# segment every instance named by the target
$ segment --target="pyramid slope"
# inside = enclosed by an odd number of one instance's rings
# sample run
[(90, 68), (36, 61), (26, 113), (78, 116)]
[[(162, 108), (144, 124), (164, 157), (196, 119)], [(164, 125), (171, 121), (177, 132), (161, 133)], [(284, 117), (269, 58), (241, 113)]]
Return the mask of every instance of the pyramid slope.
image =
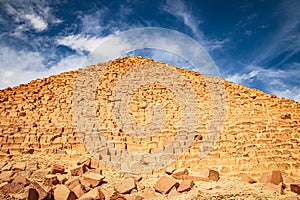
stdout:
[[(170, 152), (181, 153), (171, 164), (176, 167), (189, 167), (196, 170), (205, 167), (209, 167), (217, 170), (224, 174), (236, 174), (245, 172), (256, 175), (263, 171), (273, 169), (284, 170), (285, 173), (299, 176), (300, 162), (300, 104), (292, 100), (280, 98), (237, 84), (231, 83), (216, 77), (206, 77), (198, 73), (159, 63), (155, 63), (150, 59), (144, 59), (140, 57), (131, 57), (116, 60), (87, 68), (92, 74), (100, 70), (102, 75), (93, 77), (100, 79), (95, 87), (95, 101), (94, 105), (97, 117), (97, 122), (105, 137), (117, 148), (130, 153), (138, 152), (144, 154), (149, 152), (154, 154), (165, 149), (168, 144), (176, 138), (176, 133), (181, 127), (182, 114), (186, 114), (188, 118), (194, 116), (195, 110), (191, 110), (187, 113), (183, 113), (181, 100), (177, 99), (179, 93), (160, 84), (151, 84), (147, 82), (142, 88), (136, 89), (130, 98), (127, 110), (130, 114), (130, 119), (135, 126), (145, 126), (151, 122), (150, 114), (152, 105), (159, 104), (165, 108), (165, 122), (160, 130), (156, 131), (155, 135), (139, 138), (121, 130), (112, 111), (115, 99), (113, 91), (121, 81), (130, 81), (122, 86), (126, 94), (127, 85), (134, 85), (140, 77), (127, 77), (128, 80), (121, 78), (140, 66), (150, 64), (163, 66), (180, 74), (188, 81), (197, 100), (199, 112), (198, 125), (192, 145), (188, 149), (177, 148), (176, 144)], [(128, 168), (117, 162), (110, 154), (95, 151), (93, 140), (89, 143), (78, 128), (78, 122), (75, 118), (82, 108), (74, 107), (76, 91), (83, 98), (88, 98), (86, 88), (76, 88), (84, 82), (95, 81), (86, 79), (78, 79), (83, 70), (69, 72), (43, 79), (33, 81), (28, 84), (6, 89), (0, 91), (0, 160), (29, 159), (41, 160), (45, 158), (54, 159), (76, 160), (81, 154), (89, 155), (91, 150), (94, 157), (93, 164), (99, 165), (97, 160), (101, 157), (100, 165), (106, 166), (106, 169), (112, 168), (126, 171)], [(213, 139), (207, 137), (210, 131), (214, 132)], [(202, 156), (203, 146), (207, 147), (207, 151)], [(213, 141), (211, 146), (207, 146), (210, 139)], [(77, 114), (73, 112), (77, 109)], [(113, 162), (108, 162), (109, 158)]]

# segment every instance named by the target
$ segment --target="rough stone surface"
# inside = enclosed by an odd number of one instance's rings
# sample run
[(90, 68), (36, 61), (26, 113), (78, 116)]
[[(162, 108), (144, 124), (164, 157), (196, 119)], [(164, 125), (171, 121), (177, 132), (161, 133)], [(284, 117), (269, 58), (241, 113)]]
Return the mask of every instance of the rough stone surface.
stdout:
[(194, 182), (191, 180), (183, 180), (180, 184), (178, 188), (177, 189), (178, 193), (179, 192), (189, 191), (193, 186)]
[(206, 177), (210, 180), (214, 181), (218, 181), (219, 179), (219, 172), (208, 168), (207, 168), (205, 169), (204, 169), (203, 173), (205, 177)]
[(51, 173), (52, 174), (56, 174), (57, 173), (64, 174), (65, 172), (65, 167), (59, 164), (54, 164), (53, 166), (52, 164)]
[(176, 179), (181, 179), (181, 177), (189, 174), (187, 169), (185, 168), (181, 168), (179, 169), (175, 169), (177, 170), (173, 171), (172, 176)]
[(87, 173), (82, 176), (84, 180), (85, 180), (91, 184), (92, 186), (93, 187), (94, 187), (100, 184), (105, 177), (99, 174), (93, 173)]
[(99, 200), (105, 200), (105, 197), (101, 189), (99, 188), (101, 187), (97, 187), (93, 189), (83, 195), (78, 199), (81, 200), (95, 199)]
[(53, 195), (55, 200), (75, 200), (76, 198), (76, 197), (73, 192), (72, 192), (64, 185), (57, 185), (54, 190), (54, 194)]
[(74, 176), (79, 176), (83, 174), (87, 171), (86, 166), (87, 165), (83, 164), (82, 165), (75, 167), (72, 169), (71, 170), (71, 175)]
[(283, 187), (282, 183), (276, 184), (278, 185), (271, 183), (264, 183), (264, 188), (268, 190), (273, 191), (279, 194), (283, 194)]
[(246, 182), (252, 184), (257, 182), (257, 181), (246, 174), (242, 174), (241, 177), (241, 181)]
[[(58, 164), (65, 167), (65, 175), (70, 179), (79, 176), (83, 193), (92, 190), (93, 186), (81, 177), (88, 172), (102, 174), (101, 169), (106, 177), (105, 182), (100, 183), (103, 188), (113, 188), (118, 180), (125, 176), (117, 172), (121, 169), (129, 173), (129, 166), (133, 169), (132, 173), (138, 174), (134, 169), (143, 169), (132, 161), (140, 160), (146, 168), (153, 163), (155, 171), (150, 171), (150, 176), (142, 171), (143, 180), (137, 183), (137, 189), (133, 189), (130, 195), (124, 197), (142, 194), (147, 190), (155, 195), (154, 199), (171, 198), (167, 195), (156, 193), (152, 187), (160, 176), (166, 172), (162, 162), (144, 157), (122, 156), (120, 152), (137, 153), (141, 155), (145, 153), (158, 153), (163, 161), (180, 155), (171, 166), (177, 169), (188, 167), (190, 174), (181, 176), (181, 180), (193, 180), (195, 185), (190, 192), (179, 193), (172, 189), (172, 198), (192, 199), (200, 189), (202, 193), (200, 198), (213, 199), (247, 198), (276, 199), (270, 190), (260, 190), (259, 184), (246, 184), (239, 179), (226, 182), (231, 175), (246, 173), (251, 177), (259, 177), (262, 171), (273, 170), (281, 170), (283, 178), (290, 177), (295, 180), (300, 178), (299, 162), (300, 154), (299, 136), (300, 122), (300, 104), (290, 99), (280, 98), (241, 85), (228, 82), (220, 78), (203, 76), (202, 74), (178, 68), (138, 57), (131, 57), (116, 60), (89, 67), (84, 70), (71, 71), (43, 79), (34, 80), (27, 84), (23, 84), (16, 87), (0, 90), (0, 177), (5, 175), (4, 171), (13, 171), (14, 175), (10, 178), (0, 181), (0, 186), (6, 193), (0, 192), (0, 198), (26, 199), (30, 190), (32, 195), (41, 191), (33, 182), (44, 184), (44, 179), (51, 171), (52, 164)], [(149, 64), (156, 64), (178, 72), (186, 81), (186, 85), (190, 85), (199, 105), (200, 116), (192, 145), (185, 151), (181, 146), (187, 138), (182, 135), (175, 139), (182, 122), (182, 116), (193, 116), (194, 108), (186, 113), (183, 112), (176, 89), (171, 89), (163, 84), (145, 84), (128, 94), (128, 88), (140, 80), (140, 76), (149, 75), (149, 70), (137, 76), (126, 76), (133, 71)], [(166, 114), (161, 128), (155, 129), (155, 134), (142, 138), (133, 136), (121, 126), (111, 108), (119, 101), (112, 94), (118, 84), (123, 82), (123, 77), (129, 77), (120, 95), (124, 97), (130, 95), (130, 101), (126, 106), (129, 115), (128, 119), (135, 127), (150, 127), (158, 121), (151, 116), (153, 106), (161, 105)], [(79, 131), (74, 109), (78, 109), (81, 118), (87, 127), (99, 127), (110, 145), (119, 149), (101, 150), (98, 141), (86, 136), (90, 132)], [(194, 174), (204, 168), (217, 169), (223, 177), (217, 182), (213, 182), (207, 177)], [(19, 191), (19, 183), (13, 182), (14, 176), (23, 176), (30, 180), (30, 185), (25, 187), (26, 198), (20, 194), (12, 194), (10, 190)], [(80, 100), (91, 99), (97, 120), (89, 120), (89, 114), (84, 112)], [(75, 83), (89, 83), (93, 80), (98, 81), (94, 88), (95, 94), (90, 98), (90, 91)], [(298, 195), (289, 189), (292, 180), (284, 179), (285, 190), (282, 199), (288, 196)], [(82, 72), (97, 74), (96, 79), (85, 80), (78, 77)], [(56, 185), (49, 186), (39, 185), (48, 196), (54, 190)], [(57, 174), (60, 184), (65, 184), (65, 178)], [(73, 98), (76, 91), (81, 91), (79, 100)], [(212, 148), (207, 144), (213, 139), (217, 139)], [(231, 189), (237, 186), (244, 189), (238, 192)], [(167, 151), (168, 155), (159, 154), (161, 150)], [(168, 144), (173, 141), (175, 146), (169, 148)], [(80, 164), (86, 166), (87, 170), (80, 169)], [(213, 136), (208, 133), (218, 133), (219, 127), (222, 131)], [(76, 108), (72, 107), (76, 102), (80, 105)], [(200, 159), (199, 155), (206, 155)], [(76, 173), (75, 166), (79, 167)], [(78, 185), (73, 188), (80, 189)], [(95, 155), (91, 155), (90, 149)]]
[(178, 187), (179, 183), (171, 177), (165, 176), (161, 176), (155, 184), (154, 187), (155, 190), (161, 193), (166, 194), (172, 189), (173, 186)]
[(272, 183), (277, 185), (283, 182), (283, 178), (280, 171), (278, 170), (276, 171), (264, 172), (261, 177), (260, 181), (263, 183)]
[(300, 180), (296, 181), (290, 185), (290, 187), (291, 191), (296, 193), (300, 195)]
[(8, 182), (13, 178), (11, 177), (15, 174), (14, 173), (13, 171), (2, 171), (0, 174), (0, 180), (4, 182)]
[(47, 175), (44, 179), (44, 185), (50, 186), (55, 185), (59, 183), (59, 181), (56, 175)]
[(31, 183), (30, 182), (26, 177), (21, 176), (17, 176), (13, 179), (12, 183), (15, 183), (13, 182), (21, 184), (25, 186), (27, 186)]
[(123, 180), (118, 183), (117, 184), (115, 188), (116, 190), (117, 191), (122, 194), (126, 194), (131, 192), (132, 189), (136, 188), (136, 181), (132, 178), (125, 178), (127, 179)]

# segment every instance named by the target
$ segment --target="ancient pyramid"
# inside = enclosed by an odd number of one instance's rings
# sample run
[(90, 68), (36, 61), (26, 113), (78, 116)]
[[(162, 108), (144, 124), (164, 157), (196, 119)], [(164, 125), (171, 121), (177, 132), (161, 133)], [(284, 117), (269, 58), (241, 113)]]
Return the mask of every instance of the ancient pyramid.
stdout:
[[(95, 194), (94, 199), (110, 196), (116, 199), (118, 195), (128, 199), (156, 199), (173, 198), (165, 195), (180, 195), (185, 199), (211, 197), (209, 192), (200, 192), (196, 182), (189, 193), (179, 193), (179, 188), (192, 183), (188, 181), (179, 185), (180, 181), (165, 191), (160, 191), (158, 183), (153, 187), (158, 175), (164, 174), (166, 170), (177, 169), (179, 176), (172, 176), (179, 179), (191, 179), (195, 182), (202, 181), (207, 185), (214, 173), (226, 177), (236, 177), (242, 174), (256, 178), (266, 171), (278, 173), (290, 182), (300, 177), (300, 104), (292, 100), (281, 98), (215, 77), (206, 77), (201, 74), (139, 57), (127, 57), (83, 69), (32, 81), (28, 84), (0, 90), (0, 197), (23, 199), (38, 199), (47, 198), (76, 199), (90, 193)], [(245, 189), (242, 198), (251, 198), (260, 193), (255, 190), (253, 194)], [(183, 169), (202, 174), (202, 176), (194, 176)], [(208, 177), (203, 176), (203, 169), (208, 169)], [(143, 177), (144, 183), (137, 182), (138, 176)], [(272, 191), (281, 191), (276, 183)], [(104, 177), (109, 184), (102, 184)], [(227, 194), (228, 188), (220, 193)], [(289, 195), (290, 189), (286, 189), (285, 193)], [(128, 177), (136, 181), (128, 181)]]

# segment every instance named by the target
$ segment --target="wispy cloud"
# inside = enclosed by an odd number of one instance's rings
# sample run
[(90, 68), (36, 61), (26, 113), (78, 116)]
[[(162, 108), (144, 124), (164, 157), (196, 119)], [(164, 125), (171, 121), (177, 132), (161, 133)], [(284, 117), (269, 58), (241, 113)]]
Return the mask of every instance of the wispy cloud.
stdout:
[[(36, 32), (40, 32), (45, 30), (48, 28), (49, 24), (55, 24), (60, 23), (63, 21), (59, 19), (58, 19), (52, 14), (52, 10), (48, 3), (45, 1), (7, 1), (0, 3), (0, 4), (5, 13), (14, 20), (16, 26), (14, 30), (16, 32), (22, 32), (31, 29), (35, 30)], [(4, 24), (6, 25), (10, 25), (14, 24), (10, 22), (10, 24)]]
[(23, 17), (26, 19), (27, 19), (34, 29), (38, 31), (39, 32), (44, 30), (47, 29), (48, 24), (39, 16), (37, 16), (33, 14), (27, 14)]
[(38, 52), (22, 51), (18, 51), (11, 49), (8, 47), (2, 47), (0, 53), (0, 89), (4, 89), (4, 88), (18, 85), (22, 83), (27, 83), (34, 79), (41, 78), (45, 78), (50, 76), (56, 74), (67, 71), (77, 69), (82, 66), (83, 61), (84, 62), (85, 58), (84, 56), (76, 55), (68, 56), (64, 58), (59, 62), (55, 65), (50, 68), (44, 64), (45, 59), (45, 55), (43, 55)]
[(95, 49), (102, 43), (105, 38), (98, 38), (95, 36), (85, 36), (82, 34), (79, 34), (75, 35), (71, 35), (64, 37), (62, 37), (58, 38), (56, 42), (60, 45), (68, 46), (69, 47), (74, 50), (79, 51), (86, 51), (91, 52)]
[[(280, 60), (275, 67), (279, 66), (294, 55), (300, 52), (300, 36), (299, 32), (300, 24), (300, 13), (298, 8), (300, 7), (300, 2), (296, 0), (288, 0), (280, 4), (279, 10), (276, 17), (278, 18), (279, 25), (276, 30), (273, 31), (269, 36), (270, 39), (258, 49), (256, 54), (258, 55), (251, 64), (258, 65), (262, 65), (267, 63), (271, 61), (279, 56), (284, 54), (283, 58), (281, 63)], [(266, 28), (266, 26), (262, 26), (261, 28)]]
[(283, 70), (279, 69), (266, 69), (260, 66), (256, 66), (252, 65), (247, 68), (248, 72), (231, 74), (226, 76), (225, 79), (232, 82), (246, 85), (251, 86), (254, 82), (258, 82), (262, 85), (259, 86), (266, 91), (277, 94), (277, 96), (290, 98), (300, 102), (300, 81), (299, 77), (300, 71), (300, 63), (294, 63), (289, 66), (286, 66), (286, 69)]
[(174, 1), (170, 0), (166, 0), (165, 4), (162, 5), (162, 10), (174, 16), (183, 22), (185, 26), (189, 28), (193, 33), (197, 42), (204, 46), (207, 51), (212, 51), (223, 47), (224, 44), (230, 41), (230, 39), (228, 38), (216, 38), (208, 39), (200, 28), (200, 25), (204, 22), (199, 16), (195, 16), (193, 12), (193, 8), (186, 4), (188, 3), (183, 0), (176, 0)]
[(163, 6), (163, 10), (177, 17), (183, 21), (186, 26), (190, 28), (193, 32), (194, 33), (198, 35), (203, 35), (203, 34), (198, 28), (199, 24), (203, 23), (202, 22), (202, 21), (192, 15), (190, 10), (182, 0), (174, 0), (176, 1), (167, 0), (165, 5)]

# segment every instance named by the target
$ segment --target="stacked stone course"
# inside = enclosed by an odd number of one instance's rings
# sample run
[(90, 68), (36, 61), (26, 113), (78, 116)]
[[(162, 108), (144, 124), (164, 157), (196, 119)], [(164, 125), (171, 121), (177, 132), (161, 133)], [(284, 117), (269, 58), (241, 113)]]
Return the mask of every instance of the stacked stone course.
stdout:
[[(225, 174), (244, 172), (256, 174), (267, 169), (273, 169), (284, 170), (288, 173), (299, 176), (300, 160), (300, 104), (292, 100), (281, 98), (277, 98), (273, 95), (266, 94), (256, 89), (250, 89), (242, 85), (234, 84), (215, 77), (206, 77), (198, 73), (165, 65), (181, 73), (190, 83), (195, 93), (200, 106), (200, 116), (197, 136), (189, 150), (174, 163), (174, 167), (189, 167), (195, 169), (206, 167), (211, 167)], [(50, 155), (54, 157), (64, 157), (70, 159), (75, 159), (82, 154), (88, 154), (77, 131), (73, 118), (72, 99), (74, 84), (78, 71), (72, 71), (44, 79), (34, 80), (28, 84), (10, 88), (0, 91), (0, 152), (1, 160), (12, 159), (26, 155), (36, 158), (42, 155)], [(154, 63), (151, 59), (143, 59), (139, 57), (130, 57), (116, 60), (109, 62), (97, 86), (95, 104), (100, 127), (105, 130), (106, 137), (119, 148), (131, 152), (155, 152), (160, 150), (169, 142), (173, 140), (180, 125), (181, 111), (175, 95), (167, 88), (162, 85), (145, 85), (133, 94), (128, 109), (132, 117), (130, 120), (138, 126), (145, 126), (150, 122), (149, 115), (151, 105), (159, 103), (166, 111), (166, 123), (160, 132), (153, 136), (141, 138), (132, 137), (118, 128), (112, 113), (112, 92), (119, 79), (135, 67), (143, 64)], [(217, 81), (224, 84), (225, 92), (225, 102), (226, 114), (222, 131), (216, 144), (211, 152), (203, 159), (199, 159), (199, 150), (203, 144), (211, 115), (212, 98), (206, 81)]]

